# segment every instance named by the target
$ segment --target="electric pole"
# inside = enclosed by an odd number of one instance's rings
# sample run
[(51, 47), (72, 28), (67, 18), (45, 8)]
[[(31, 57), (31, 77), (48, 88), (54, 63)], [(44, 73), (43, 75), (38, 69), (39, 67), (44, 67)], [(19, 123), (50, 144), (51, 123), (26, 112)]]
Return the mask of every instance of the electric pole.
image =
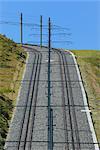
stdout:
[(40, 46), (42, 49), (42, 16), (40, 16)]
[(50, 65), (50, 61), (51, 57), (50, 59), (51, 55), (50, 57), (51, 47), (51, 22), (49, 17), (48, 26), (48, 150), (53, 150), (53, 110), (51, 108), (51, 89), (50, 91), (51, 87), (50, 74), (50, 68), (51, 70)]
[(52, 107), (50, 111), (51, 119), (51, 129), (50, 127), (51, 131), (50, 130), (51, 133), (51, 149), (49, 150), (53, 150), (53, 111)]
[(20, 42), (22, 46), (23, 43), (23, 17), (21, 12), (20, 19)]
[(50, 19), (49, 17), (48, 26), (48, 150), (51, 150), (50, 146), (51, 148), (51, 131), (50, 133), (51, 129), (50, 131), (51, 119), (51, 109), (50, 105), (51, 97), (50, 84), (51, 84), (50, 79), (50, 46), (51, 48), (50, 41), (51, 34), (50, 25)]

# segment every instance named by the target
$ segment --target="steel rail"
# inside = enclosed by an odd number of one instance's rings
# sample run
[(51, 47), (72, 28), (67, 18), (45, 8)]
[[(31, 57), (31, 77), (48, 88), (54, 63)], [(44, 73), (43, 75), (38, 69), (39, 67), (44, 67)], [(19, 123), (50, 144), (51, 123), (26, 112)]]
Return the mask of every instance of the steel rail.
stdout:
[[(77, 121), (76, 116), (75, 107), (72, 107), (73, 112), (72, 110), (72, 112), (74, 121), (75, 131), (76, 139), (78, 144), (77, 145), (77, 149), (80, 150), (81, 150), (80, 141), (79, 134)], [(70, 95), (71, 105), (74, 106), (74, 102), (72, 90), (71, 86), (70, 77), (69, 70), (68, 66), (66, 66), (66, 70), (67, 76), (69, 81), (68, 88), (70, 92), (69, 91)], [(66, 64), (67, 64), (67, 61), (66, 56), (63, 52), (64, 59)]]
[[(20, 150), (21, 139), (24, 131), (25, 135), (25, 136), (23, 148), (25, 150), (27, 137), (29, 123), (31, 112), (31, 108), (32, 100), (34, 99), (32, 99), (34, 91), (35, 82), (37, 81), (35, 81), (37, 74), (37, 70), (38, 66), (40, 64), (39, 60), (39, 51), (38, 54), (36, 50), (32, 51), (35, 52), (35, 58), (34, 62), (37, 62), (37, 64), (35, 65), (33, 65), (32, 74), (31, 73), (30, 85), (29, 83), (30, 86), (29, 86), (27, 98), (26, 105), (24, 113), (24, 115), (21, 128), (20, 136), (18, 146), (18, 150)], [(27, 114), (27, 108), (29, 109), (28, 118), (26, 128), (27, 129), (23, 131), (24, 124), (25, 122), (25, 118)], [(28, 102), (29, 104), (29, 97), (31, 89), (31, 87), (32, 85), (32, 92), (30, 104), (30, 107), (27, 107)], [(32, 84), (33, 74), (34, 76), (33, 86)], [(31, 49), (29, 48), (27, 47), (27, 49)], [(37, 58), (36, 60), (36, 56), (37, 54)], [(39, 63), (38, 65), (38, 63), (38, 61)]]
[[(30, 104), (28, 116), (27, 122), (26, 131), (24, 131), (25, 133), (25, 137), (23, 149), (25, 150), (26, 148), (26, 142), (28, 134), (29, 126), (31, 113), (32, 107), (31, 108), (33, 100), (33, 99), (35, 88), (36, 80), (38, 68), (39, 56), (39, 55), (38, 53), (37, 63), (35, 71), (34, 80), (32, 88), (32, 92)], [(35, 110), (35, 109), (34, 108), (34, 110)]]
[(67, 98), (68, 102), (67, 100), (68, 104), (68, 110), (70, 122), (71, 134), (72, 142), (72, 146), (73, 150), (75, 150), (74, 136), (73, 131), (73, 124), (71, 112), (70, 105), (70, 97), (68, 87), (68, 83), (66, 82), (67, 80), (66, 69), (64, 64), (65, 64), (63, 56), (61, 52), (60, 53), (62, 57), (63, 65), (63, 67), (65, 76), (66, 88), (66, 92), (68, 97)]
[[(62, 102), (63, 116), (64, 125), (65, 137), (65, 141), (68, 142), (68, 135), (67, 122), (66, 109), (65, 97), (64, 84), (65, 83), (61, 82), (62, 94)], [(61, 56), (59, 52), (60, 51), (56, 51), (59, 57), (59, 62), (60, 62), (59, 66), (60, 64), (60, 69), (61, 81), (64, 81), (64, 75), (62, 65), (61, 66), (62, 62)], [(67, 143), (65, 143), (65, 150), (69, 150), (69, 144)]]
[(34, 126), (35, 117), (36, 107), (37, 100), (38, 92), (39, 81), (41, 66), (42, 54), (40, 54), (40, 62), (38, 70), (37, 80), (36, 85), (36, 90), (34, 98), (35, 96), (35, 98), (33, 102), (35, 104), (32, 105), (31, 103), (31, 110), (34, 105), (33, 111), (32, 109), (31, 112), (32, 113), (31, 116), (32, 114), (31, 127), (29, 125), (28, 131), (29, 129), (29, 136), (30, 134), (29, 140), (31, 141), (28, 146), (28, 150), (31, 150), (32, 138)]
[[(68, 108), (69, 118), (71, 131), (72, 145), (73, 150), (75, 150), (75, 144), (74, 137), (73, 128), (73, 124), (71, 112), (70, 103), (70, 93), (68, 92), (70, 92), (68, 88), (67, 77), (65, 63), (65, 61), (63, 57), (63, 53), (59, 50), (58, 49), (59, 55), (60, 55), (63, 66), (64, 76), (65, 80), (65, 84), (67, 96)], [(57, 50), (56, 49), (56, 51), (57, 51)], [(67, 132), (67, 131), (66, 130), (66, 132)], [(68, 142), (67, 141), (67, 143), (68, 143)]]
[[(31, 83), (34, 71), (34, 66), (33, 64), (32, 72), (29, 84), (28, 92), (26, 100), (25, 111), (24, 109), (24, 114), (21, 126), (20, 130), (19, 141), (17, 147), (18, 150), (19, 150), (21, 142), (21, 138), (24, 124), (26, 114), (27, 106), (29, 98), (30, 91), (31, 87)], [(34, 53), (35, 55), (34, 64), (36, 60), (36, 53)]]
[[(66, 57), (64, 53), (60, 51), (62, 57), (64, 70), (65, 77), (66, 85), (67, 94), (69, 98), (68, 98), (69, 112), (70, 121), (71, 125), (70, 123), (71, 127), (72, 133), (72, 141), (73, 149), (76, 149), (74, 138), (73, 129), (73, 124), (74, 122), (75, 130), (75, 134), (77, 142), (77, 150), (81, 150), (80, 141), (78, 127), (77, 123), (76, 114), (74, 106), (73, 94), (72, 91), (70, 77), (69, 70), (67, 65), (67, 61)], [(72, 114), (71, 116), (70, 102), (73, 107), (72, 108)], [(72, 118), (73, 116), (74, 121), (73, 123)], [(68, 79), (69, 82), (67, 82)]]

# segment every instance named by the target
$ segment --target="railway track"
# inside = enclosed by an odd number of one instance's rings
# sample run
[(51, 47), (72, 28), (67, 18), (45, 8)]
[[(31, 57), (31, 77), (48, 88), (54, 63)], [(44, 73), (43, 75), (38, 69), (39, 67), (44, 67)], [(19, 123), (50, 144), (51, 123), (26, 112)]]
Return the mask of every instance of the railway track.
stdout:
[[(62, 101), (63, 117), (64, 122), (65, 138), (65, 142), (66, 142), (65, 146), (65, 150), (70, 150), (70, 146), (68, 136), (67, 121), (67, 117), (69, 117), (70, 124), (71, 134), (71, 144), (72, 142), (71, 146), (73, 150), (81, 150), (80, 144), (80, 140), (78, 131), (78, 127), (76, 117), (74, 103), (73, 99), (73, 95), (71, 87), (71, 83), (69, 73), (67, 62), (66, 55), (62, 52), (60, 50), (56, 50), (57, 55), (58, 54), (60, 66), (61, 77), (62, 83), (61, 82), (62, 86)], [(67, 100), (68, 107), (68, 113), (66, 116), (66, 102)], [(65, 91), (66, 90), (67, 99), (65, 97)], [(75, 131), (76, 140), (75, 142), (74, 132)], [(65, 84), (64, 82), (65, 80)], [(64, 91), (64, 87), (65, 89)]]
[[(62, 55), (63, 59), (63, 63), (65, 59), (65, 65), (64, 66), (65, 70), (64, 68), (65, 72), (65, 76), (66, 86), (66, 90), (68, 90), (67, 94), (68, 92), (68, 98), (69, 96), (68, 101), (68, 105), (70, 113), (69, 114), (71, 119), (73, 115), (73, 120), (72, 118), (73, 122), (72, 120), (71, 123), (72, 131), (75, 131), (76, 141), (77, 143), (77, 147), (74, 142), (74, 138), (72, 138), (73, 142), (72, 140), (73, 145), (72, 143), (73, 149), (74, 150), (74, 149), (81, 150), (80, 143), (79, 133), (78, 128), (76, 116), (75, 108), (74, 104), (75, 105), (74, 103), (72, 90), (71, 86), (71, 82), (69, 73), (69, 69), (68, 68), (66, 56), (63, 54), (62, 53), (63, 57)], [(70, 104), (72, 107), (71, 106), (72, 109), (72, 115), (71, 117), (71, 113)], [(74, 128), (73, 126), (74, 123)]]
[[(62, 102), (63, 116), (64, 125), (65, 135), (65, 141), (68, 142), (68, 137), (67, 124), (67, 119), (66, 112), (65, 99), (66, 101), (65, 97), (65, 93), (64, 88), (65, 88), (63, 83), (65, 82), (61, 82), (62, 90)], [(62, 60), (61, 55), (59, 51), (56, 51), (58, 55), (59, 59), (60, 66), (60, 70), (61, 80), (64, 81), (64, 72), (62, 64)], [(69, 146), (67, 142), (65, 145), (65, 150), (69, 150)]]
[[(77, 75), (75, 75), (75, 78), (71, 76), (70, 67), (76, 68), (74, 65), (67, 54), (60, 50), (52, 49), (51, 52), (51, 59), (50, 64), (51, 64), (50, 68), (51, 78), (50, 77), (51, 87), (50, 85), (51, 90), (50, 94), (51, 98), (50, 107), (52, 111), (52, 115), (50, 125), (52, 131), (51, 133), (53, 148), (55, 150), (80, 150), (84, 149), (89, 150), (94, 150), (91, 132), (86, 118), (86, 114), (81, 113), (81, 108), (84, 109), (84, 106), (81, 91), (78, 80)], [(6, 150), (48, 150), (48, 142), (50, 145), (48, 138), (48, 99), (47, 95), (48, 91), (48, 76), (47, 65), (48, 59), (47, 55), (49, 50), (45, 47), (41, 53), (39, 47), (35, 47), (23, 46), (30, 54), (31, 62), (29, 59), (28, 61), (26, 75), (23, 82), (23, 86), (22, 91), (25, 95), (23, 99), (23, 93), (18, 103), (18, 106), (16, 110), (16, 114), (11, 127), (11, 131), (8, 137), (6, 146)], [(77, 88), (76, 90), (75, 83), (78, 87), (78, 95), (76, 98), (76, 94)], [(24, 88), (26, 91), (26, 93), (23, 92)], [(74, 81), (74, 89), (72, 85)], [(81, 116), (83, 120), (81, 123)], [(82, 124), (84, 121), (84, 127)], [(71, 62), (71, 65), (68, 64)], [(30, 70), (30, 73), (27, 71)], [(15, 132), (18, 130), (18, 133)], [(24, 87), (25, 83), (25, 89)], [(18, 123), (19, 120), (19, 125)]]
[[(31, 77), (29, 85), (27, 97), (26, 104), (24, 112), (24, 114), (21, 127), (20, 129), (19, 140), (17, 147), (18, 150), (28, 150), (26, 149), (31, 150), (32, 139), (32, 135), (34, 126), (35, 114), (36, 107), (37, 97), (38, 92), (39, 78), (41, 66), (42, 54), (35, 50), (34, 49), (35, 57), (33, 65)], [(29, 141), (28, 143), (26, 142)], [(30, 49), (29, 47), (28, 49)]]

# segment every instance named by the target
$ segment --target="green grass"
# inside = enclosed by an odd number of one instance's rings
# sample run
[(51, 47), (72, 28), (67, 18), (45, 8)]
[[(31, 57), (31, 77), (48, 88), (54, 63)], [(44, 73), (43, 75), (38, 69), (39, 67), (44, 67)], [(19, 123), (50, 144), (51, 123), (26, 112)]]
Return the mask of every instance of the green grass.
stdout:
[(84, 83), (85, 89), (87, 93), (88, 97), (88, 101), (90, 109), (93, 112), (91, 113), (95, 129), (98, 141), (100, 142), (100, 51), (92, 50), (73, 50), (72, 52), (76, 55), (77, 61), (79, 65), (79, 66), (82, 76)]
[(18, 94), (18, 90), (20, 86), (20, 82), (17, 82), (17, 80), (21, 80), (23, 72), (23, 70), (25, 66), (26, 53), (21, 47), (11, 40), (2, 35), (0, 35), (0, 150), (3, 149), (4, 143), (4, 141), (6, 137), (9, 125), (10, 120), (12, 115), (14, 105), (16, 102), (16, 98)]

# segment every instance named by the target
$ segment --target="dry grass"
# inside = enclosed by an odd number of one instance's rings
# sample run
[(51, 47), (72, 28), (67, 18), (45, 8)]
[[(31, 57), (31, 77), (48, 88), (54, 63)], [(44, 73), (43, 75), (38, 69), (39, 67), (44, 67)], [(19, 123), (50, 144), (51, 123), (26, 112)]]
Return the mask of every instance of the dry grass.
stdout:
[(18, 82), (17, 80), (21, 80), (23, 72), (25, 66), (26, 52), (19, 46), (11, 40), (7, 38), (4, 36), (0, 35), (0, 148), (3, 149), (4, 142), (5, 140), (9, 125), (9, 121), (11, 118), (13, 111), (14, 104), (16, 103), (16, 98), (18, 94), (18, 90), (20, 86), (20, 83), (21, 81)]
[(83, 80), (85, 84), (86, 85), (84, 85), (88, 96), (88, 100), (89, 106), (92, 112), (92, 117), (95, 129), (97, 136), (98, 141), (100, 141), (100, 51), (92, 50), (73, 50), (72, 52), (76, 55), (78, 64), (79, 64), (79, 68), (80, 68)]
[(4, 94), (11, 99), (15, 100), (15, 99), (17, 95), (19, 82), (18, 84), (17, 80), (18, 80), (22, 79), (21, 78), (24, 67), (24, 63), (26, 56), (26, 54), (22, 48), (9, 39), (6, 38), (1, 35), (0, 36), (0, 94)]

